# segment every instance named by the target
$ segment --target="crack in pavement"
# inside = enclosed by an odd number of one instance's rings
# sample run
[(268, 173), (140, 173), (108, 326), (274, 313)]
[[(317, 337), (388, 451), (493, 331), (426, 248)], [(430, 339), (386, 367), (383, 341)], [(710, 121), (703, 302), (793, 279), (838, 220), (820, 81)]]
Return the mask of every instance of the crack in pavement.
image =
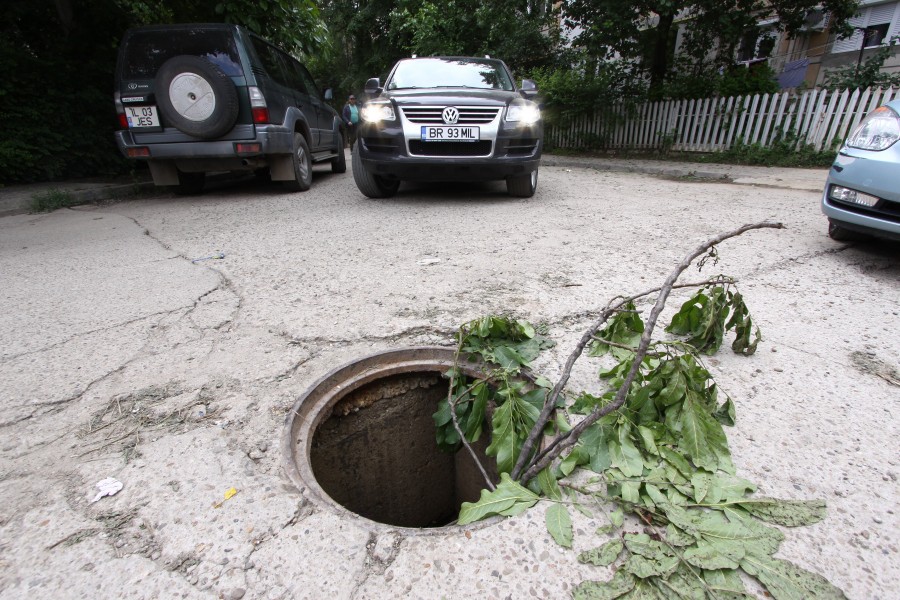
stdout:
[(351, 600), (355, 599), (371, 575), (383, 575), (396, 559), (399, 553), (404, 540), (403, 536), (395, 532), (389, 532), (379, 535), (373, 532), (369, 534), (366, 546), (366, 557), (362, 571), (357, 576), (357, 580), (350, 595)]

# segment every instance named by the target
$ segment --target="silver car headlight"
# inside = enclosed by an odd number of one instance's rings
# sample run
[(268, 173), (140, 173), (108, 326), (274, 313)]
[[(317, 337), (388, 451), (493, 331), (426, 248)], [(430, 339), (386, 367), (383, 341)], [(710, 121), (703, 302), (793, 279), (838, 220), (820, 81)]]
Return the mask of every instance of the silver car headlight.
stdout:
[(383, 121), (392, 121), (396, 120), (394, 109), (391, 103), (387, 102), (368, 102), (362, 107), (360, 115), (363, 120), (375, 123)]
[(536, 105), (532, 104), (523, 104), (512, 104), (508, 107), (506, 117), (506, 122), (515, 122), (524, 125), (533, 125), (541, 118), (540, 111)]
[(852, 148), (875, 151), (881, 151), (887, 149), (900, 139), (900, 116), (893, 110), (885, 105), (868, 114), (846, 141), (847, 146)]

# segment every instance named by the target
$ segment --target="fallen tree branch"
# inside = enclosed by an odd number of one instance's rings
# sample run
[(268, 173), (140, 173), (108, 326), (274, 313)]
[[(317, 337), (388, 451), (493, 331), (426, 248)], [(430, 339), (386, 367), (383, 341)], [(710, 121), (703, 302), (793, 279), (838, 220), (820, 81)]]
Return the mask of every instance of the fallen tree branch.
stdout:
[[(626, 298), (612, 301), (601, 313), (599, 318), (584, 334), (567, 361), (558, 381), (547, 398), (539, 417), (524, 443), (511, 477), (524, 484), (534, 477), (576, 443), (583, 432), (602, 417), (620, 408), (624, 403), (631, 385), (647, 352), (657, 320), (672, 290), (686, 285), (676, 285), (676, 280), (690, 265), (693, 261), (723, 241), (751, 230), (765, 228), (784, 229), (783, 223), (761, 222), (747, 225), (711, 238), (686, 255), (670, 274), (661, 287)], [(658, 295), (643, 332), (630, 369), (612, 402), (602, 407), (598, 407), (569, 431), (554, 438), (546, 448), (532, 456), (532, 452), (556, 406), (560, 393), (567, 383), (574, 365), (596, 333), (611, 316), (622, 306), (636, 299), (659, 291)]]

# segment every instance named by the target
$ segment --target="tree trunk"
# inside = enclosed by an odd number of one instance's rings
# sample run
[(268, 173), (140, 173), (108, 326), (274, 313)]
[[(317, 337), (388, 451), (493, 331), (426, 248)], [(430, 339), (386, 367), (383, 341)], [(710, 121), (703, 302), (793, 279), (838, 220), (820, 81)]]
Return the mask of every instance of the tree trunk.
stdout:
[(650, 83), (651, 89), (656, 89), (662, 85), (668, 71), (670, 46), (669, 42), (672, 34), (672, 29), (675, 17), (675, 13), (664, 13), (659, 15), (659, 21), (655, 31), (656, 32), (653, 49), (650, 58)]

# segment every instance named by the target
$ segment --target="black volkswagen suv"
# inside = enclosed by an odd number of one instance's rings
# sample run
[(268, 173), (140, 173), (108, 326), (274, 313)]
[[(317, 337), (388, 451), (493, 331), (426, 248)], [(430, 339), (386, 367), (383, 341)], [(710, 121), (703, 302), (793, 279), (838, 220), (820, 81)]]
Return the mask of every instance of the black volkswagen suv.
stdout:
[(535, 193), (542, 146), (543, 128), (540, 111), (533, 99), (537, 93), (535, 83), (525, 79), (518, 90), (507, 66), (501, 60), (469, 57), (416, 57), (401, 60), (394, 66), (383, 87), (378, 79), (369, 79), (365, 89), (369, 99), (362, 108), (357, 147), (352, 156), (352, 170), (357, 186), (364, 195), (375, 198), (393, 196), (402, 180), (421, 181), (469, 181), (506, 180), (508, 193), (513, 196), (530, 197)]
[[(306, 191), (312, 183), (312, 162), (330, 162), (334, 172), (346, 171), (342, 122), (334, 109), (327, 105), (306, 68), (294, 58), (240, 26), (224, 24), (184, 24), (141, 27), (126, 31), (119, 49), (114, 95), (121, 130), (116, 132), (117, 145), (126, 157), (147, 161), (156, 185), (173, 185), (181, 193), (200, 193), (207, 172), (244, 170), (270, 175), (272, 180), (283, 181), (290, 191)], [(330, 90), (324, 94), (330, 100)]]

